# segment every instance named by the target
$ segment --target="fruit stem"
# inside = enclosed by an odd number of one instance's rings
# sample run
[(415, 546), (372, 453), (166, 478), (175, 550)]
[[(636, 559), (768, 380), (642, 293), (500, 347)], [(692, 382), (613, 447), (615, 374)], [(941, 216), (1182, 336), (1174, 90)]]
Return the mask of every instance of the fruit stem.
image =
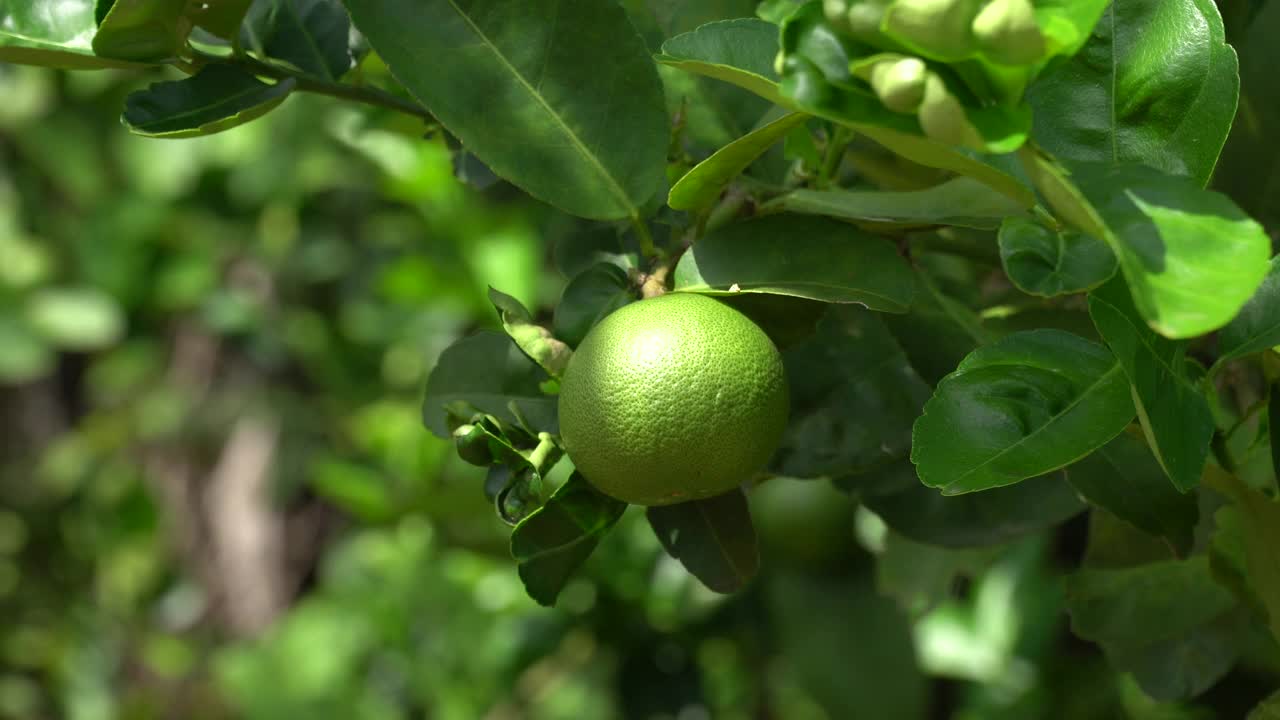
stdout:
[(831, 181), (838, 171), (848, 145), (852, 138), (852, 131), (842, 125), (837, 125), (829, 138), (826, 150), (816, 183), (818, 189), (825, 189), (830, 185)]
[(638, 217), (632, 217), (632, 224), (638, 240), (639, 248), (642, 256), (650, 258), (658, 256), (658, 253), (652, 235), (647, 225), (643, 219)]
[(640, 289), (642, 297), (646, 300), (667, 293), (667, 282), (673, 264), (663, 263), (656, 268), (653, 272), (643, 276)]

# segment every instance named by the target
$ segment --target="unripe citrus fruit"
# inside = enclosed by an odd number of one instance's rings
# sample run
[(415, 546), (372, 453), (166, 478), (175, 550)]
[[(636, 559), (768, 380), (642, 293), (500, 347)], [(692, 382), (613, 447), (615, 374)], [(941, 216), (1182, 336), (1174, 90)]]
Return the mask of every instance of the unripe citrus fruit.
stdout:
[(636, 505), (663, 505), (718, 495), (737, 487), (762, 467), (776, 448), (788, 418), (788, 394), (781, 358), (767, 335), (744, 315), (711, 297), (685, 293), (673, 293), (631, 304), (614, 312), (594, 327), (575, 351), (563, 376), (559, 400), (560, 431), (567, 453), (583, 476), (604, 493)]

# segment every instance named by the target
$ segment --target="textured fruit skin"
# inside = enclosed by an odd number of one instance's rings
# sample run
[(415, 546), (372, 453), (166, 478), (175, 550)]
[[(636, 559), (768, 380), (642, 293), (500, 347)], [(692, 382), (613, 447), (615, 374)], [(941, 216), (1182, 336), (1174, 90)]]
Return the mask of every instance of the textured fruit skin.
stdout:
[(747, 480), (766, 463), (778, 445), (787, 420), (789, 399), (781, 358), (766, 334), (743, 314), (709, 297), (687, 293), (672, 293), (622, 307), (595, 326), (573, 354), (560, 386), (559, 413), (562, 440), (569, 456), (583, 476), (604, 493), (634, 505), (664, 505), (723, 494)]

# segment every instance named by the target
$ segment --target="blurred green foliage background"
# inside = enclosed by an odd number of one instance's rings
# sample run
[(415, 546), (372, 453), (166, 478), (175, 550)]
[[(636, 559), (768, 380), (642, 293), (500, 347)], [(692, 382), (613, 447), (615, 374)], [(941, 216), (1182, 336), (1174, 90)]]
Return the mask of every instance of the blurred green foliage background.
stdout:
[[(209, 138), (171, 142), (130, 137), (117, 123), (123, 95), (155, 78), (124, 72), (68, 73), (0, 66), (0, 718), (92, 720), (151, 718), (581, 719), (1104, 718), (1240, 718), (1262, 695), (1254, 668), (1270, 668), (1266, 647), (1195, 705), (1157, 704), (1067, 632), (1056, 568), (1071, 566), (1079, 550), (1047, 536), (983, 550), (944, 550), (898, 536), (826, 483), (768, 482), (751, 497), (766, 556), (762, 577), (741, 596), (714, 596), (662, 552), (639, 512), (630, 512), (551, 611), (526, 598), (507, 552), (507, 529), (483, 497), (483, 470), (466, 465), (420, 425), (420, 392), (435, 359), (455, 339), (479, 327), (498, 327), (484, 291), (490, 284), (547, 313), (563, 286), (551, 249), (581, 226), (492, 179), (411, 120), (348, 108), (326, 98), (296, 97), (261, 121)], [(741, 133), (724, 119), (691, 117), (690, 132), (714, 147)]]

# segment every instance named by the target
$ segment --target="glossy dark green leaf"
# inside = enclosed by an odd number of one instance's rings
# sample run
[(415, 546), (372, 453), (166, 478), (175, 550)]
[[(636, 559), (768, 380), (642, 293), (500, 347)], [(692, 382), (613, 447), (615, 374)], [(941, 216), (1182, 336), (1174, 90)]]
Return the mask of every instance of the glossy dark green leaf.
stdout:
[(1219, 363), (1254, 353), (1261, 352), (1275, 346), (1280, 346), (1280, 256), (1272, 259), (1269, 273), (1262, 284), (1236, 317), (1221, 330), (1218, 337)]
[(297, 85), (291, 78), (271, 84), (264, 83), (248, 72), (231, 66), (215, 64), (207, 67), (195, 76), (177, 81), (157, 83), (127, 96), (122, 120), (129, 130), (140, 135), (161, 138), (187, 138), (209, 135), (236, 127), (260, 117), (280, 104)]
[(899, 720), (922, 720), (928, 716), (928, 685), (917, 663), (909, 618), (892, 600), (879, 595), (869, 581), (836, 573), (820, 575), (781, 574), (771, 578), (765, 593), (769, 618), (781, 651), (779, 671), (787, 674), (810, 695), (828, 718), (866, 717)]
[(678, 210), (696, 210), (709, 205), (716, 201), (725, 187), (771, 146), (777, 143), (793, 129), (806, 121), (809, 117), (801, 113), (791, 113), (761, 127), (725, 146), (693, 168), (671, 187), (668, 197), (668, 206)]
[(607, 315), (637, 299), (632, 286), (625, 271), (610, 263), (599, 263), (576, 275), (566, 286), (556, 307), (553, 320), (553, 328), (556, 336), (572, 347), (576, 347), (585, 337), (592, 327)]
[(786, 105), (777, 88), (778, 77), (774, 69), (774, 60), (778, 51), (778, 27), (772, 24), (755, 18), (746, 18), (708, 23), (692, 31), (676, 36), (665, 42), (656, 58), (658, 62), (690, 72), (738, 85), (778, 105)]
[(426, 5), (408, 0), (352, 0), (346, 3), (355, 24), (405, 87), (473, 153), (496, 172), (536, 197), (576, 215), (597, 219), (637, 218), (663, 181), (669, 132), (661, 83), (645, 45), (618, 3), (593, 0), (444, 0)]
[(1016, 333), (977, 350), (964, 359), (956, 371), (942, 380), (913, 428), (911, 457), (923, 482), (950, 495), (995, 488), (1051, 472), (1084, 457), (1116, 436), (1133, 419), (1134, 409), (1125, 375), (1113, 356), (1104, 347), (1062, 331), (1048, 329)]
[(504, 329), (520, 349), (554, 378), (560, 378), (573, 352), (568, 345), (552, 336), (551, 332), (535, 323), (531, 314), (517, 299), (490, 287), (488, 293), (490, 301), (497, 310)]
[(1160, 693), (1165, 700), (1197, 694), (1218, 680), (1230, 668), (1238, 654), (1230, 612), (1237, 605), (1234, 596), (1212, 578), (1207, 557), (1202, 555), (1183, 561), (1167, 561), (1121, 569), (1081, 570), (1067, 579), (1067, 604), (1074, 634), (1101, 645), (1112, 662), (1122, 669), (1134, 671), (1148, 693)]
[(722, 593), (734, 593), (745, 587), (755, 575), (759, 567), (759, 551), (745, 495), (740, 489), (720, 496), (672, 505), (649, 507), (646, 512), (649, 523), (668, 554), (680, 561), (685, 568), (711, 590)]
[(1197, 499), (1194, 494), (1179, 493), (1170, 483), (1149, 449), (1143, 441), (1127, 433), (1122, 433), (1109, 443), (1068, 468), (1068, 480), (1087, 500), (1150, 534), (1162, 537), (1177, 554), (1185, 555), (1190, 549), (1199, 515)]
[(937, 225), (954, 225), (983, 229), (996, 229), (1003, 218), (1024, 213), (1021, 205), (980, 182), (969, 178), (957, 178), (931, 188), (917, 191), (823, 191), (798, 189), (781, 196), (765, 204), (763, 209), (803, 214), (823, 215), (873, 226), (880, 225), (903, 228)]
[(1208, 182), (1235, 115), (1239, 85), (1236, 54), (1226, 42), (1221, 17), (1213, 0), (1117, 0), (1103, 16), (1081, 53), (1032, 85), (1027, 99), (1036, 111), (1034, 139), (1046, 149), (1064, 160), (1107, 162), (1140, 162), (1173, 174), (1189, 176), (1202, 187)]
[(1206, 556), (1197, 556), (1187, 560), (1153, 563), (1124, 569), (1082, 570), (1068, 578), (1068, 604), (1074, 632), (1082, 638), (1119, 648), (1139, 647), (1158, 640), (1174, 637), (1210, 620), (1235, 606), (1235, 598), (1212, 579)]
[(1241, 656), (1242, 639), (1250, 629), (1245, 613), (1236, 610), (1179, 636), (1160, 641), (1137, 649), (1112, 653), (1109, 659), (1118, 668), (1131, 672), (1138, 685), (1146, 695), (1160, 702), (1171, 702), (1193, 698), (1210, 689), (1228, 674)]
[(639, 251), (633, 234), (620, 232), (614, 225), (591, 224), (581, 229), (567, 233), (558, 240), (553, 250), (553, 260), (556, 267), (566, 277), (573, 278), (599, 263), (613, 264), (625, 271), (639, 267)]
[(1024, 292), (1047, 297), (1084, 291), (1100, 285), (1115, 274), (1117, 262), (1114, 254), (1104, 241), (1079, 231), (1063, 229), (1055, 231), (1032, 220), (1021, 218), (1010, 218), (1001, 225), (998, 238), (1001, 258), (1006, 272), (1013, 283)]
[(703, 237), (682, 257), (675, 271), (675, 289), (709, 294), (762, 293), (786, 295), (836, 303), (857, 303), (882, 312), (905, 312), (911, 303), (915, 285), (910, 268), (891, 242), (836, 221), (816, 217), (777, 215), (722, 227)]
[(1028, 171), (1059, 217), (1076, 229), (1106, 240), (1115, 254), (1144, 320), (1167, 338), (1187, 338), (1204, 334), (1229, 323), (1259, 286), (1269, 269), (1270, 241), (1262, 227), (1247, 216), (1225, 196), (1203, 190), (1192, 180), (1139, 165), (1108, 165), (1090, 164), (1073, 166), (1070, 175), (1044, 156), (1036, 156), (1028, 165)]
[(1188, 379), (1185, 362), (1186, 343), (1161, 337), (1142, 322), (1122, 279), (1116, 278), (1089, 295), (1090, 313), (1100, 333), (1117, 357), (1132, 387), (1140, 421), (1158, 461), (1177, 487), (1185, 492), (1197, 485), (1207, 457), (1214, 424), (1207, 400)]
[(743, 313), (764, 331), (780, 351), (785, 351), (812, 336), (821, 320), (832, 306), (823, 302), (781, 295), (738, 293), (718, 296), (718, 300)]
[(163, 62), (177, 57), (194, 25), (188, 13), (188, 0), (115, 0), (91, 41), (94, 54), (104, 57), (137, 62)]
[(796, 477), (838, 476), (866, 471), (906, 456), (910, 449), (912, 424), (929, 396), (929, 387), (912, 369), (900, 347), (884, 326), (880, 315), (857, 307), (837, 306), (830, 309), (812, 337), (787, 350), (783, 355), (791, 395), (792, 413), (780, 447), (770, 466), (776, 473)]
[[(443, 438), (450, 436), (445, 407), (459, 405), (498, 417), (502, 422), (536, 432), (558, 432), (556, 398), (544, 395), (539, 385), (548, 379), (547, 374), (533, 362), (505, 335), (486, 331), (462, 339), (450, 346), (440, 357), (427, 382), (423, 409), (424, 423), (430, 431)], [(467, 418), (471, 412), (459, 413)]]
[(18, 63), (68, 69), (94, 69), (112, 67), (136, 67), (134, 63), (94, 55), (91, 42), (97, 27), (94, 0), (26, 0), (3, 3), (0, 7), (0, 62)]
[(203, 7), (193, 12), (193, 18), (198, 26), (208, 31), (218, 38), (229, 40), (235, 38), (239, 31), (242, 22), (254, 0), (207, 0), (202, 3)]
[(1280, 641), (1280, 558), (1275, 550), (1280, 544), (1280, 503), (1251, 488), (1239, 479), (1214, 466), (1206, 477), (1215, 489), (1227, 495), (1234, 503), (1248, 584), (1256, 598), (1261, 604), (1273, 637)]
[(323, 80), (334, 81), (340, 78), (351, 68), (353, 60), (349, 46), (350, 22), (347, 13), (339, 0), (263, 0), (255, 3), (246, 18), (241, 31), (241, 43), (269, 60), (283, 61), (306, 74)]
[(944, 377), (954, 371), (965, 357), (978, 346), (991, 342), (995, 338), (983, 325), (982, 320), (970, 309), (953, 298), (947, 296), (922, 272), (916, 272), (916, 290), (912, 307), (905, 315), (886, 315), (884, 321), (908, 357), (913, 367), (927, 383), (934, 386)]
[(889, 527), (907, 537), (922, 543), (958, 548), (986, 546), (1002, 543), (1055, 526), (1082, 512), (1086, 508), (1061, 471), (983, 492), (954, 496), (946, 496), (918, 482), (896, 492), (863, 495), (864, 504), (884, 520)]
[[(1267, 227), (1276, 227), (1280, 217), (1280, 83), (1275, 83), (1275, 69), (1280, 66), (1280, 45), (1274, 41), (1280, 26), (1280, 4), (1271, 2), (1246, 2), (1235, 6), (1254, 10), (1240, 28), (1229, 28), (1230, 42), (1239, 54), (1241, 88), (1239, 116), (1233, 126), (1213, 177), (1213, 186), (1232, 197), (1241, 207)], [(1222, 5), (1225, 15), (1231, 5)]]
[(550, 606), (570, 579), (624, 512), (627, 505), (600, 493), (575, 472), (542, 507), (532, 513), (517, 525), (511, 534), (511, 552), (518, 564), (518, 572), (530, 597), (542, 605)]

